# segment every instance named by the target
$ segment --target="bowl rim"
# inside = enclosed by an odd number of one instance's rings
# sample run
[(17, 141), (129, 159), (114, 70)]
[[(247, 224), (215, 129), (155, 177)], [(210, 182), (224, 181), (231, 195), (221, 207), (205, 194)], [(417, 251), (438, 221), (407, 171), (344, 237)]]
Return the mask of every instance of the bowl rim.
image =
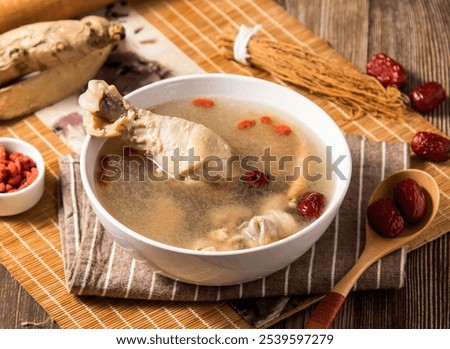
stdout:
[[(39, 183), (45, 175), (45, 162), (42, 155), (38, 149), (30, 143), (19, 138), (9, 137), (0, 137), (0, 145), (4, 145), (6, 149), (8, 148), (5, 142), (11, 144), (19, 144), (25, 147), (30, 149), (36, 153), (37, 158), (30, 156), (35, 163), (35, 164), (38, 169), (38, 175), (34, 181), (28, 186), (24, 188), (11, 193), (0, 193), (1, 196), (7, 198), (17, 197), (26, 193), (33, 190)], [(38, 168), (41, 167), (41, 169)]]
[[(108, 139), (94, 137), (88, 134), (85, 138), (80, 154), (80, 170), (83, 187), (89, 199), (96, 210), (101, 210), (103, 215), (115, 226), (129, 235), (143, 243), (165, 250), (172, 252), (195, 256), (230, 256), (261, 252), (272, 249), (277, 246), (288, 244), (300, 235), (304, 235), (313, 230), (329, 217), (326, 213), (331, 214), (332, 207), (326, 207), (326, 211), (318, 218), (300, 230), (285, 238), (268, 244), (239, 250), (213, 251), (203, 251), (174, 246), (157, 241), (136, 232), (119, 221), (108, 212), (99, 201), (89, 183), (86, 173), (86, 165), (82, 158), (86, 158), (87, 150), (92, 139), (97, 139), (103, 143)], [(336, 131), (341, 135), (343, 142), (343, 153), (348, 156), (348, 165), (345, 170), (349, 177), (344, 182), (340, 195), (337, 199), (336, 205), (340, 206), (348, 190), (352, 174), (352, 160), (350, 150), (342, 131), (326, 111), (308, 98), (297, 92), (289, 88), (267, 80), (250, 76), (224, 73), (197, 73), (172, 77), (148, 84), (133, 91), (123, 97), (127, 100), (149, 89), (157, 88), (162, 85), (164, 85), (193, 80), (204, 79), (222, 79), (245, 80), (253, 80), (259, 83), (268, 85), (273, 88), (280, 88), (295, 94), (299, 96), (305, 103), (309, 103), (321, 111), (324, 117), (329, 119)]]

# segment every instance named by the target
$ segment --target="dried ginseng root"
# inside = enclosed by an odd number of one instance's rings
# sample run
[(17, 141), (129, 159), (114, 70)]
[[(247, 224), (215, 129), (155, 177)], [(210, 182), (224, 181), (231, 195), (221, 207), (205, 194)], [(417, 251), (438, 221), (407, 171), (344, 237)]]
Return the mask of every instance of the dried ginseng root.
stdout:
[(106, 59), (113, 45), (124, 38), (125, 32), (124, 28), (119, 24), (98, 16), (89, 16), (79, 20), (64, 20), (34, 23), (14, 29), (0, 35), (0, 119), (8, 119), (29, 114), (61, 99), (76, 91), (86, 84), (95, 74)]
[[(247, 45), (246, 56), (246, 62), (250, 65), (266, 71), (280, 80), (294, 84), (307, 90), (308, 92), (326, 97), (347, 111), (353, 120), (368, 114), (381, 118), (397, 118), (404, 114), (403, 112), (409, 102), (407, 96), (402, 94), (395, 85), (386, 88), (375, 78), (362, 73), (356, 69), (345, 68), (341, 64), (325, 58), (299, 45), (274, 41), (257, 35), (251, 37)], [(235, 41), (238, 34), (237, 29), (229, 28), (219, 36), (219, 46), (223, 55), (230, 59), (235, 59)]]

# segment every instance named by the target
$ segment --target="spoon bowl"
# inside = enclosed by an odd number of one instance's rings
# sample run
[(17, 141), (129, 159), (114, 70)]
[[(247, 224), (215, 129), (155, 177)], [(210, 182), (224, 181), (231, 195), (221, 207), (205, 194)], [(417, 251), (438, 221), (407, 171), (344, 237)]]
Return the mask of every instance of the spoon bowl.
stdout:
[[(437, 211), (439, 203), (439, 189), (437, 184), (433, 177), (426, 172), (415, 169), (409, 169), (396, 172), (381, 182), (376, 188), (372, 194), (369, 201), (373, 202), (383, 197), (389, 197), (394, 200), (392, 188), (393, 189), (396, 184), (405, 179), (413, 179), (421, 186), (425, 195), (426, 205), (426, 213), (424, 218), (417, 224), (405, 224), (405, 228), (397, 239), (402, 241), (408, 238), (413, 238), (421, 232), (431, 221)], [(373, 234), (379, 235), (366, 223), (366, 235)], [(392, 239), (386, 239), (389, 241)]]
[(409, 169), (396, 172), (383, 180), (375, 189), (370, 198), (369, 204), (383, 197), (389, 197), (393, 199), (393, 187), (402, 180), (409, 178), (415, 180), (424, 191), (426, 202), (426, 213), (424, 218), (419, 223), (414, 225), (406, 223), (403, 231), (396, 237), (392, 238), (384, 237), (373, 230), (367, 222), (366, 224), (366, 240), (364, 250), (356, 263), (344, 277), (335, 285), (331, 291), (326, 294), (312, 314), (305, 328), (329, 328), (333, 322), (348, 294), (353, 286), (365, 270), (371, 265), (388, 254), (406, 245), (411, 241), (419, 236), (433, 220), (437, 212), (439, 205), (439, 188), (433, 177), (427, 173), (423, 171), (415, 169)]

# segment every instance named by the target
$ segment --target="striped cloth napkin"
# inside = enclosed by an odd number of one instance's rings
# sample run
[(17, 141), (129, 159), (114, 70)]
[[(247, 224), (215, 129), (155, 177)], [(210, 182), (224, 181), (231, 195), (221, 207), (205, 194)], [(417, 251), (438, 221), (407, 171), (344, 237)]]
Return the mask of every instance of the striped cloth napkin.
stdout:
[[(369, 142), (358, 136), (347, 136), (353, 159), (353, 174), (348, 193), (336, 218), (323, 236), (310, 251), (285, 268), (264, 278), (249, 283), (218, 287), (192, 285), (169, 279), (152, 270), (149, 266), (132, 258), (128, 253), (113, 241), (101, 225), (91, 207), (84, 192), (79, 174), (79, 161), (77, 156), (65, 156), (60, 159), (60, 189), (59, 222), (61, 233), (67, 288), (72, 294), (157, 300), (188, 301), (210, 301), (293, 296), (326, 293), (352, 267), (364, 247), (365, 212), (370, 193), (382, 178), (395, 171), (409, 166), (409, 146), (405, 143)], [(367, 270), (355, 286), (355, 290), (398, 288), (403, 286), (404, 278), (405, 250), (387, 256)]]

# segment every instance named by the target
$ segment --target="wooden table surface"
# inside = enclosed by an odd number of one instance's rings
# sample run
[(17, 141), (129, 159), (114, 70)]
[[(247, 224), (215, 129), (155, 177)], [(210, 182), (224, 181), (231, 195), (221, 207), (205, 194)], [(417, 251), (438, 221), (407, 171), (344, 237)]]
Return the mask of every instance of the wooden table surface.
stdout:
[[(450, 93), (450, 29), (447, 22), (450, 17), (450, 0), (275, 0), (292, 15), (318, 35), (324, 37), (336, 51), (363, 70), (370, 55), (379, 52), (385, 52), (403, 65), (409, 74), (409, 88), (434, 80), (442, 83)], [(334, 328), (450, 328), (450, 238), (447, 234), (408, 254), (405, 287), (399, 290), (388, 290), (351, 293), (334, 324)], [(5, 268), (0, 265), (0, 328), (58, 328), (58, 326), (22, 287), (13, 279)], [(445, 104), (423, 116), (448, 135), (450, 131), (450, 102), (448, 96)], [(302, 328), (312, 309), (307, 309), (275, 325), (274, 328)]]

